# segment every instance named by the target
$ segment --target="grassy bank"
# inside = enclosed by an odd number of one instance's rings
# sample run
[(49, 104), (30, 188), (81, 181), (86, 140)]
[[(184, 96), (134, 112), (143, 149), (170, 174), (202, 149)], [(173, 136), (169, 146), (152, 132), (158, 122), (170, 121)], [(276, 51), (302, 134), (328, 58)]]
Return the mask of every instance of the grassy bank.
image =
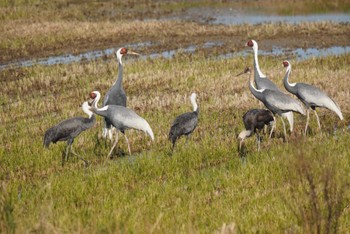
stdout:
[[(334, 230), (345, 232), (350, 224), (349, 205), (349, 148), (350, 133), (346, 130), (350, 113), (349, 101), (349, 69), (350, 55), (291, 62), (293, 67), (291, 81), (296, 82), (301, 81), (314, 84), (326, 91), (339, 103), (346, 121), (339, 121), (336, 115), (326, 110), (319, 111), (323, 132), (318, 132), (314, 115), (311, 115), (311, 133), (305, 139), (301, 134), (306, 119), (296, 115), (295, 134), (290, 136), (288, 143), (284, 143), (281, 138), (282, 126), (278, 121), (277, 136), (270, 141), (264, 140), (260, 154), (256, 151), (255, 138), (246, 140), (247, 160), (243, 163), (237, 152), (237, 135), (243, 128), (241, 117), (248, 109), (262, 106), (249, 94), (246, 77), (233, 77), (248, 65), (252, 65), (252, 57), (223, 60), (208, 59), (204, 56), (180, 54), (171, 60), (162, 59), (125, 61), (124, 86), (128, 95), (128, 105), (149, 122), (155, 134), (155, 142), (149, 144), (149, 139), (141, 133), (133, 131), (127, 133), (130, 141), (133, 154), (129, 157), (124, 139), (120, 139), (120, 144), (114, 160), (104, 160), (111, 146), (100, 139), (101, 129), (101, 118), (94, 128), (78, 137), (73, 147), (91, 163), (87, 169), (78, 159), (71, 157), (65, 167), (61, 167), (61, 152), (64, 148), (64, 143), (53, 145), (46, 151), (41, 144), (46, 129), (64, 119), (82, 114), (80, 106), (91, 90), (100, 90), (103, 95), (114, 81), (117, 73), (116, 61), (50, 66), (37, 66), (15, 70), (5, 70), (0, 73), (1, 86), (0, 137), (2, 141), (0, 152), (1, 189), (0, 202), (0, 226), (2, 230), (13, 230), (17, 233), (34, 231), (48, 233), (75, 232), (89, 233), (116, 232), (158, 233), (171, 232), (199, 232), (210, 233), (221, 228), (224, 223), (235, 223), (237, 230), (243, 233), (264, 232), (304, 232)], [(170, 144), (167, 140), (167, 134), (171, 123), (175, 116), (191, 109), (188, 97), (193, 90), (199, 95), (200, 119), (199, 125), (188, 144), (182, 138), (173, 155), (169, 155)], [(284, 71), (282, 65), (283, 57), (265, 57), (261, 61), (261, 67), (281, 88)]]
[[(295, 25), (281, 23), (277, 24), (247, 25), (232, 26), (205, 24), (199, 15), (191, 13), (182, 13), (192, 7), (207, 7), (213, 11), (231, 8), (236, 12), (245, 12), (256, 14), (258, 9), (258, 14), (306, 14), (324, 12), (349, 12), (350, 7), (348, 1), (326, 1), (322, 0), (285, 2), (280, 0), (219, 2), (215, 1), (123, 1), (119, 2), (105, 1), (74, 1), (68, 0), (47, 2), (39, 0), (23, 1), (13, 1), (0, 2), (0, 31), (0, 65), (19, 59), (33, 59), (67, 53), (78, 53), (88, 51), (119, 47), (128, 44), (144, 42), (152, 42), (151, 46), (143, 49), (145, 53), (156, 52), (186, 47), (193, 45), (202, 45), (207, 42), (220, 41), (223, 46), (217, 46), (213, 50), (206, 48), (204, 53), (225, 53), (228, 48), (234, 51), (241, 50), (243, 41), (250, 37), (259, 38), (259, 42), (264, 44), (269, 50), (273, 46), (293, 48), (344, 46), (349, 45), (349, 25), (326, 22), (316, 23), (303, 23)], [(207, 17), (210, 23), (210, 12)]]

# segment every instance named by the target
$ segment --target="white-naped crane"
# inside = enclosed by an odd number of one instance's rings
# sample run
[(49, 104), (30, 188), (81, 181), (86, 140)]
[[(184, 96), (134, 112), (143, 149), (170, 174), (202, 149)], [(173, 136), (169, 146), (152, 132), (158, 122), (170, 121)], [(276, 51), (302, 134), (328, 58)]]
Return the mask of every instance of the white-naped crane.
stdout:
[[(132, 129), (144, 131), (146, 133), (151, 137), (152, 141), (154, 140), (154, 135), (152, 130), (150, 126), (147, 121), (138, 115), (132, 110), (128, 108), (122, 106), (116, 105), (107, 105), (101, 108), (98, 108), (98, 103), (101, 97), (100, 92), (96, 91), (92, 91), (89, 97), (93, 99), (93, 103), (90, 110), (94, 113), (108, 119), (112, 126), (114, 127), (123, 134), (126, 140), (128, 147), (129, 154), (131, 155), (131, 151), (129, 141), (124, 132), (128, 129)], [(118, 137), (116, 135), (116, 139), (107, 157), (110, 157), (118, 141)]]
[[(129, 50), (123, 47), (114, 52), (118, 61), (118, 77), (113, 86), (109, 89), (104, 97), (103, 102), (103, 106), (110, 105), (117, 105), (126, 107), (127, 103), (127, 97), (124, 89), (123, 88), (123, 68), (122, 57), (125, 55), (141, 55), (137, 53)], [(104, 126), (102, 135), (105, 139), (108, 135), (111, 140), (112, 138), (112, 125), (108, 120), (107, 118), (104, 118), (105, 125)]]
[(260, 151), (260, 131), (267, 125), (272, 125), (274, 121), (274, 117), (270, 110), (262, 109), (251, 109), (246, 112), (243, 117), (243, 121), (245, 128), (238, 136), (239, 144), (239, 151), (241, 151), (242, 145), (244, 141), (244, 139), (251, 136), (255, 133), (256, 135), (257, 143), (258, 147), (258, 151)]
[[(258, 43), (254, 40), (249, 40), (246, 44), (246, 46), (248, 46), (252, 48), (254, 53), (254, 79), (257, 89), (267, 89), (281, 91), (272, 81), (268, 79), (266, 75), (261, 72), (258, 59)], [(282, 114), (282, 116), (288, 120), (290, 127), (290, 131), (293, 132), (294, 121), (294, 117), (293, 112), (287, 112)]]
[(84, 102), (82, 106), (83, 111), (88, 115), (88, 118), (82, 117), (75, 117), (67, 119), (54, 126), (50, 128), (45, 132), (44, 139), (44, 147), (49, 148), (50, 143), (55, 143), (58, 141), (66, 141), (67, 146), (66, 147), (65, 153), (66, 154), (62, 153), (62, 167), (67, 160), (68, 162), (69, 154), (72, 153), (84, 162), (86, 167), (88, 165), (88, 161), (87, 161), (73, 151), (72, 146), (74, 140), (79, 134), (88, 129), (94, 126), (96, 119), (93, 113), (89, 109), (89, 102)]
[[(279, 115), (280, 116), (284, 113), (292, 111), (304, 115), (306, 114), (305, 110), (301, 103), (286, 94), (276, 90), (266, 89), (256, 89), (251, 78), (251, 70), (248, 66), (243, 72), (237, 75), (238, 76), (247, 73), (249, 76), (249, 88), (254, 97), (263, 102), (266, 107), (275, 115)], [(286, 130), (284, 121), (282, 117), (281, 118), (284, 129), (284, 136), (286, 140)], [(276, 121), (274, 121), (273, 128), (276, 128)], [(270, 139), (273, 129), (271, 129), (270, 135)]]
[(291, 71), (291, 65), (289, 61), (283, 61), (283, 66), (286, 67), (286, 73), (284, 79), (284, 85), (285, 89), (299, 98), (301, 102), (303, 102), (306, 108), (307, 119), (304, 134), (306, 135), (307, 130), (309, 122), (309, 116), (310, 108), (313, 109), (316, 117), (319, 129), (321, 129), (320, 121), (318, 115), (316, 111), (316, 107), (323, 107), (335, 112), (342, 121), (344, 119), (341, 111), (337, 103), (325, 93), (318, 88), (312, 85), (304, 83), (289, 83), (289, 78)]
[(196, 93), (192, 93), (190, 97), (190, 100), (193, 107), (193, 111), (184, 113), (176, 117), (172, 124), (168, 137), (168, 138), (172, 143), (172, 150), (174, 150), (175, 144), (178, 138), (179, 138), (184, 135), (188, 138), (193, 131), (194, 131), (196, 127), (198, 122), (199, 110), (198, 106), (196, 102), (196, 97), (197, 97)]

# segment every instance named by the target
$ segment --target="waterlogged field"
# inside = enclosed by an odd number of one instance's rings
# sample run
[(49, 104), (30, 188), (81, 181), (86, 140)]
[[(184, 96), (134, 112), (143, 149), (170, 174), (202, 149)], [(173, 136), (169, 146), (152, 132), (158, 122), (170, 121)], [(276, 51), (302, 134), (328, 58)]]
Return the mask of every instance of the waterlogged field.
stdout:
[[(179, 54), (172, 60), (162, 59), (125, 61), (124, 82), (128, 95), (128, 106), (148, 120), (155, 134), (155, 141), (151, 143), (143, 133), (132, 131), (127, 132), (132, 148), (132, 155), (128, 156), (126, 143), (122, 137), (114, 160), (105, 160), (111, 145), (100, 138), (102, 125), (99, 117), (95, 127), (78, 137), (73, 147), (91, 163), (86, 169), (82, 162), (73, 156), (65, 166), (61, 167), (61, 152), (66, 147), (64, 143), (53, 145), (47, 151), (42, 145), (44, 131), (61, 120), (74, 116), (83, 115), (80, 106), (91, 90), (99, 90), (104, 94), (114, 81), (117, 73), (117, 63), (98, 61), (92, 63), (34, 67), (2, 71), (1, 80), (1, 166), (1, 229), (10, 231), (14, 230), (19, 233), (35, 231), (48, 233), (75, 232), (212, 232), (221, 228), (224, 223), (234, 223), (240, 232), (304, 232), (330, 229), (345, 232), (350, 225), (349, 212), (349, 146), (350, 134), (346, 127), (349, 116), (348, 93), (350, 56), (330, 57), (299, 62), (291, 61), (293, 68), (291, 80), (315, 84), (328, 92), (341, 106), (346, 121), (339, 121), (336, 115), (326, 110), (319, 111), (323, 132), (317, 132), (317, 125), (313, 115), (311, 119), (311, 131), (307, 137), (302, 136), (305, 118), (296, 115), (295, 133), (288, 138), (288, 142), (282, 141), (282, 125), (279, 121), (276, 137), (268, 141), (265, 135), (261, 153), (257, 152), (254, 137), (246, 140), (246, 161), (239, 157), (236, 137), (243, 128), (241, 117), (248, 109), (262, 106), (252, 97), (247, 87), (247, 77), (234, 77), (248, 65), (252, 65), (252, 57), (221, 60)], [(199, 125), (188, 144), (184, 138), (180, 140), (172, 157), (167, 136), (170, 125), (175, 116), (191, 109), (188, 97), (191, 92), (197, 92), (200, 111)], [(281, 57), (264, 57), (260, 65), (280, 87), (284, 71)]]
[[(306, 137), (302, 135), (306, 120), (304, 116), (295, 115), (295, 130), (284, 142), (281, 120), (277, 121), (277, 132), (271, 140), (265, 135), (258, 153), (254, 136), (246, 139), (243, 152), (239, 153), (237, 136), (243, 129), (242, 116), (250, 108), (264, 108), (249, 92), (247, 76), (235, 77), (247, 66), (253, 66), (253, 56), (217, 56), (229, 53), (235, 54), (242, 52), (247, 39), (257, 39), (261, 50), (270, 50), (277, 46), (290, 49), (317, 47), (349, 46), (349, 23), (314, 22), (294, 24), (216, 25), (176, 20), (156, 20), (132, 21), (181, 15), (184, 9), (201, 6), (214, 7), (227, 7), (227, 2), (195, 1), (188, 3), (173, 1), (136, 1), (83, 3), (79, 1), (7, 1), (0, 3), (0, 55), (1, 65), (21, 59), (35, 59), (48, 56), (110, 48), (136, 43), (151, 42), (149, 47), (132, 49), (143, 54), (143, 58), (124, 59), (124, 88), (128, 96), (128, 106), (149, 122), (155, 135), (154, 143), (144, 133), (131, 130), (127, 131), (133, 155), (128, 155), (127, 144), (121, 135), (112, 160), (106, 158), (112, 143), (101, 138), (102, 119), (98, 116), (96, 126), (77, 137), (72, 147), (90, 163), (88, 167), (73, 155), (62, 168), (61, 157), (66, 143), (60, 142), (47, 149), (43, 148), (43, 135), (48, 128), (67, 118), (84, 115), (80, 105), (88, 99), (90, 91), (97, 90), (104, 95), (116, 79), (118, 66), (115, 59), (100, 58), (93, 61), (49, 66), (38, 65), (0, 70), (0, 233), (7, 233), (216, 233), (229, 233), (230, 229), (237, 233), (336, 233), (347, 233), (350, 226), (350, 142), (349, 120), (350, 53), (337, 56), (311, 57), (301, 61), (285, 55), (263, 55), (259, 57), (261, 70), (283, 89), (282, 79), (285, 73), (282, 62), (288, 58), (292, 65), (291, 82), (303, 82), (313, 84), (325, 91), (339, 104), (345, 119), (341, 121), (330, 110), (318, 109), (323, 131), (318, 131), (315, 116), (311, 112), (310, 129)], [(284, 1), (255, 1), (248, 9), (264, 8), (268, 13), (283, 14), (326, 12), (349, 12), (349, 1), (333, 1), (313, 0), (303, 4), (295, 0), (286, 8)], [(188, 98), (192, 92), (197, 92), (200, 115), (198, 127), (188, 141), (180, 138), (173, 154), (167, 137), (172, 121), (178, 115), (193, 109)], [(146, 57), (150, 54), (177, 49), (172, 59)], [(192, 45), (201, 47), (192, 54), (180, 50)], [(246, 2), (236, 1), (233, 6), (237, 8), (246, 8)], [(202, 46), (213, 41), (220, 44), (208, 48)]]

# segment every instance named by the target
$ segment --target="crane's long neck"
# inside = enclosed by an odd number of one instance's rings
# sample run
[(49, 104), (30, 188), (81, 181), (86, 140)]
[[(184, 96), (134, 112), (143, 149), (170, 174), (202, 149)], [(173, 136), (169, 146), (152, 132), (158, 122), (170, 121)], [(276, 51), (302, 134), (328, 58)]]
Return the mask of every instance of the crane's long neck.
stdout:
[(101, 97), (100, 93), (98, 92), (96, 92), (96, 96), (90, 108), (89, 109), (94, 113), (101, 116), (106, 117), (107, 117), (107, 112), (105, 111), (107, 111), (109, 106), (107, 105), (101, 108), (98, 108), (98, 103)]
[(93, 113), (90, 109), (88, 102), (84, 102), (82, 106), (82, 108), (85, 114), (86, 113), (89, 117), (90, 120), (93, 116)]
[(249, 73), (249, 88), (251, 92), (258, 100), (262, 100), (263, 96), (262, 91), (263, 93), (263, 90), (259, 90), (254, 87), (254, 82), (252, 78), (251, 77), (251, 73)]
[(192, 106), (193, 106), (193, 110), (194, 112), (198, 112), (198, 106), (195, 99), (196, 99), (195, 96), (191, 96), (191, 100), (190, 98), (191, 102)]
[(258, 59), (258, 46), (256, 43), (254, 46), (253, 44), (254, 58), (254, 76), (255, 80), (262, 78), (266, 78), (266, 75), (263, 74), (260, 69)]
[(121, 57), (119, 61), (118, 59), (118, 77), (116, 82), (116, 86), (118, 87), (122, 87), (123, 73), (123, 67), (121, 59)]
[(289, 78), (291, 71), (291, 65), (289, 64), (286, 70), (286, 73), (284, 77), (284, 85), (286, 89), (290, 92), (294, 94), (296, 94), (296, 90), (295, 87), (296, 83), (291, 84), (290, 82), (289, 84)]

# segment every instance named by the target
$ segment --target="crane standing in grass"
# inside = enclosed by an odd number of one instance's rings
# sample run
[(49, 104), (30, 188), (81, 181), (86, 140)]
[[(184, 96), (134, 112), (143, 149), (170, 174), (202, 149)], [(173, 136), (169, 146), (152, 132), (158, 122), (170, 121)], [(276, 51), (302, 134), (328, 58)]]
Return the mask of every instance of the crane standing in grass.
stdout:
[[(249, 40), (246, 44), (246, 46), (248, 46), (252, 48), (254, 53), (254, 79), (257, 89), (267, 89), (281, 91), (272, 81), (268, 79), (266, 75), (261, 72), (258, 60), (258, 43), (254, 40)], [(287, 118), (288, 121), (290, 126), (290, 130), (292, 133), (294, 124), (294, 119), (293, 112), (289, 111), (291, 112), (288, 112), (282, 113), (282, 117)], [(274, 127), (270, 130), (273, 131)]]
[(172, 150), (174, 149), (176, 141), (179, 138), (183, 135), (189, 136), (195, 129), (197, 125), (198, 121), (199, 110), (196, 101), (196, 97), (197, 97), (196, 93), (192, 93), (190, 99), (191, 102), (193, 107), (193, 112), (188, 112), (180, 115), (176, 117), (171, 127), (169, 134), (169, 139), (172, 143)]
[(316, 107), (323, 107), (333, 111), (337, 114), (341, 121), (344, 119), (341, 111), (337, 103), (326, 94), (318, 88), (314, 86), (308, 84), (302, 83), (289, 83), (289, 78), (291, 71), (291, 65), (289, 61), (285, 60), (283, 63), (283, 66), (286, 67), (286, 73), (284, 79), (284, 85), (287, 90), (291, 93), (295, 95), (305, 104), (306, 108), (307, 119), (304, 134), (306, 135), (307, 130), (309, 122), (309, 116), (310, 108), (313, 109), (316, 117), (319, 129), (321, 129), (321, 127), (318, 115), (316, 111)]
[(259, 152), (260, 150), (260, 137), (259, 132), (263, 129), (265, 125), (270, 125), (274, 122), (274, 117), (272, 113), (268, 110), (262, 109), (251, 109), (245, 113), (243, 117), (243, 121), (245, 128), (239, 135), (238, 138), (240, 142), (239, 143), (239, 150), (241, 151), (242, 146), (245, 138), (252, 136), (255, 132), (257, 140), (258, 150)]
[(82, 106), (83, 111), (89, 116), (88, 118), (80, 117), (76, 117), (65, 120), (54, 126), (50, 128), (45, 132), (44, 141), (44, 145), (47, 149), (51, 143), (55, 143), (58, 141), (66, 141), (67, 143), (65, 154), (62, 154), (62, 167), (65, 161), (68, 161), (69, 154), (70, 152), (77, 156), (79, 159), (83, 160), (86, 167), (88, 164), (88, 162), (80, 156), (74, 152), (72, 148), (72, 144), (74, 140), (79, 134), (88, 129), (94, 126), (96, 119), (92, 112), (89, 110), (89, 106), (88, 102), (84, 102)]
[[(246, 68), (243, 72), (236, 76), (239, 76), (246, 73), (249, 75), (249, 88), (252, 94), (259, 100), (264, 103), (264, 104), (272, 113), (280, 116), (284, 113), (292, 111), (305, 115), (305, 110), (300, 102), (281, 92), (276, 90), (264, 89), (256, 89), (251, 78), (251, 68)], [(283, 118), (281, 118), (283, 124), (284, 130), (284, 136), (286, 140), (286, 131), (285, 124)], [(271, 129), (270, 138), (272, 133), (273, 129)], [(271, 128), (275, 128), (275, 123)]]
[[(98, 91), (94, 91), (90, 93), (90, 98), (94, 99), (93, 103), (90, 109), (92, 112), (105, 118), (119, 131), (122, 132), (126, 140), (128, 147), (129, 155), (131, 152), (129, 141), (125, 134), (125, 130), (130, 129), (140, 130), (146, 132), (151, 138), (153, 142), (154, 138), (154, 134), (150, 126), (147, 121), (138, 115), (132, 110), (122, 106), (114, 105), (107, 105), (101, 108), (97, 106), (101, 96)], [(116, 139), (107, 157), (110, 157), (118, 141), (118, 137), (116, 135)]]
[[(126, 107), (127, 101), (127, 97), (125, 92), (123, 88), (123, 70), (122, 57), (125, 55), (129, 54), (136, 55), (141, 55), (125, 48), (119, 48), (115, 54), (117, 58), (118, 62), (118, 77), (116, 81), (106, 94), (103, 101), (103, 106), (110, 105), (117, 105)], [(111, 140), (112, 138), (112, 125), (108, 120), (106, 117), (104, 120), (105, 123), (102, 135), (105, 139), (108, 135)]]

